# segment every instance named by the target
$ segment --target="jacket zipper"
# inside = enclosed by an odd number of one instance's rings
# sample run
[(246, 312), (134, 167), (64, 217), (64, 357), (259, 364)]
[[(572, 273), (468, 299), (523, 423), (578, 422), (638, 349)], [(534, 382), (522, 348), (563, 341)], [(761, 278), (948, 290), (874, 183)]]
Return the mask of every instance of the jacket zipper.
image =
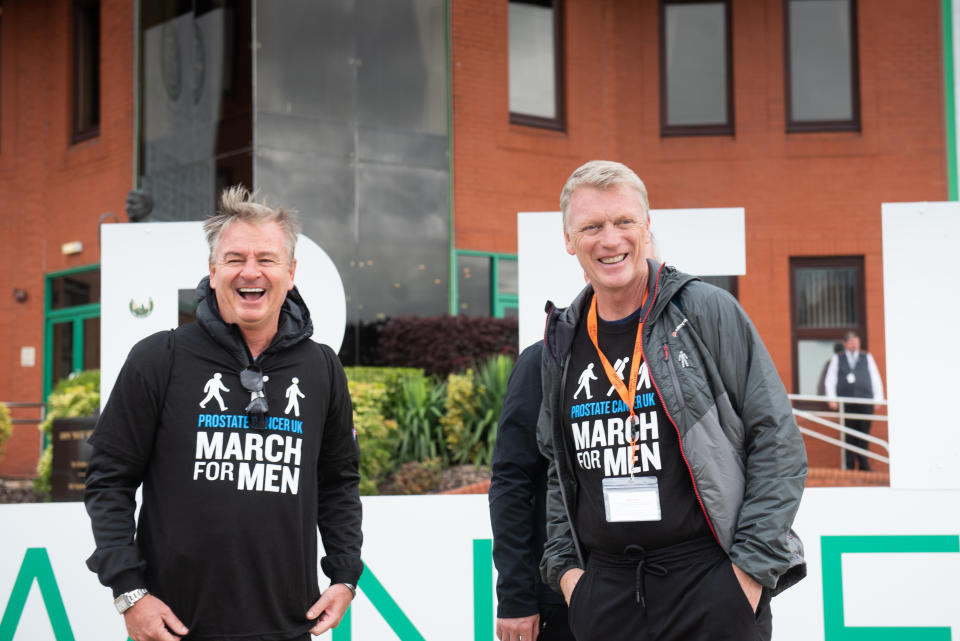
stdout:
[[(659, 399), (664, 412), (673, 426), (677, 435), (681, 456), (688, 471), (696, 497), (712, 534), (722, 549), (723, 546), (718, 536), (701, 498), (691, 467), (685, 454), (683, 442), (677, 425), (668, 410), (665, 402), (658, 386), (654, 378), (652, 368), (648, 368), (648, 375)], [(664, 343), (664, 360), (669, 361), (668, 345)]]

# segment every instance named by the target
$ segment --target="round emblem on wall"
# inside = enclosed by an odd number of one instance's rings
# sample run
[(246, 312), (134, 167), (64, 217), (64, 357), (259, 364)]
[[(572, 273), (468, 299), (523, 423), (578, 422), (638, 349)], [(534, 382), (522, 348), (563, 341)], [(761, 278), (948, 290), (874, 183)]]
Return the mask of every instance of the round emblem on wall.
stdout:
[(139, 318), (146, 318), (151, 314), (154, 308), (154, 302), (152, 298), (149, 298), (146, 304), (136, 302), (133, 298), (129, 303), (129, 310), (134, 317)]

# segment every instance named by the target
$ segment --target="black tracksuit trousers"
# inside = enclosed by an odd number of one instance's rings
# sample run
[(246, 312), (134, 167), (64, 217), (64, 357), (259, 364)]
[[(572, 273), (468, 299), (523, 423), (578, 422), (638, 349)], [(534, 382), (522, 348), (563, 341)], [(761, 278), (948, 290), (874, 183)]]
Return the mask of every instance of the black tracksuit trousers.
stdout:
[(646, 553), (638, 546), (629, 546), (628, 555), (615, 557), (597, 552), (591, 553), (583, 576), (574, 589), (569, 610), (570, 627), (578, 641), (769, 641), (773, 632), (769, 593), (765, 588), (755, 615), (733, 571), (730, 559), (711, 536)]

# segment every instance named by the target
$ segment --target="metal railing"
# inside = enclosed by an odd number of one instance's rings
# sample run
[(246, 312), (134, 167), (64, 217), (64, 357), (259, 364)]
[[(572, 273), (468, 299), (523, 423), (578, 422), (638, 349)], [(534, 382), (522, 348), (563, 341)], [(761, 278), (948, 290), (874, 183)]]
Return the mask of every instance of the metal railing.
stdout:
[(38, 402), (0, 402), (10, 410), (25, 409), (39, 409), (39, 417), (35, 418), (11, 418), (11, 423), (16, 424), (20, 424), (29, 423), (38, 424), (43, 421), (45, 413), (45, 404)]
[[(889, 445), (887, 441), (872, 435), (847, 427), (843, 424), (846, 419), (852, 419), (887, 422), (887, 414), (865, 414), (847, 410), (847, 405), (861, 406), (866, 405), (886, 407), (887, 402), (853, 397), (831, 397), (815, 395), (788, 394), (793, 405), (793, 412), (798, 421), (799, 429), (805, 435), (840, 447), (840, 469), (846, 469), (846, 452), (850, 451), (889, 465)], [(873, 452), (846, 442), (846, 435), (877, 445), (886, 455)], [(816, 402), (827, 406), (831, 401), (838, 404), (837, 410), (819, 410), (803, 409), (795, 406), (798, 401), (807, 403)], [(838, 438), (804, 426), (800, 419), (837, 432)]]

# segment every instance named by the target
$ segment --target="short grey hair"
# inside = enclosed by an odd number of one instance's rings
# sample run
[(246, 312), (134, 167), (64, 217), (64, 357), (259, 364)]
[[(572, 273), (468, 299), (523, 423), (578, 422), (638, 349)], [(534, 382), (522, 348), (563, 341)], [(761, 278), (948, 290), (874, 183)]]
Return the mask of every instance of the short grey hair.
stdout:
[(301, 225), (296, 211), (269, 207), (265, 203), (256, 201), (254, 195), (242, 185), (236, 185), (227, 188), (221, 193), (219, 211), (204, 221), (203, 228), (210, 251), (209, 262), (213, 265), (220, 237), (225, 229), (231, 224), (238, 221), (259, 225), (275, 222), (279, 225), (284, 235), (288, 259), (291, 264), (294, 259), (297, 237), (301, 230)]
[(606, 160), (592, 160), (577, 168), (567, 180), (562, 190), (560, 198), (560, 206), (562, 214), (564, 229), (567, 229), (570, 201), (575, 191), (582, 187), (591, 187), (600, 190), (604, 190), (621, 186), (629, 186), (638, 192), (645, 217), (649, 222), (649, 205), (646, 187), (643, 182), (634, 171), (622, 163)]

